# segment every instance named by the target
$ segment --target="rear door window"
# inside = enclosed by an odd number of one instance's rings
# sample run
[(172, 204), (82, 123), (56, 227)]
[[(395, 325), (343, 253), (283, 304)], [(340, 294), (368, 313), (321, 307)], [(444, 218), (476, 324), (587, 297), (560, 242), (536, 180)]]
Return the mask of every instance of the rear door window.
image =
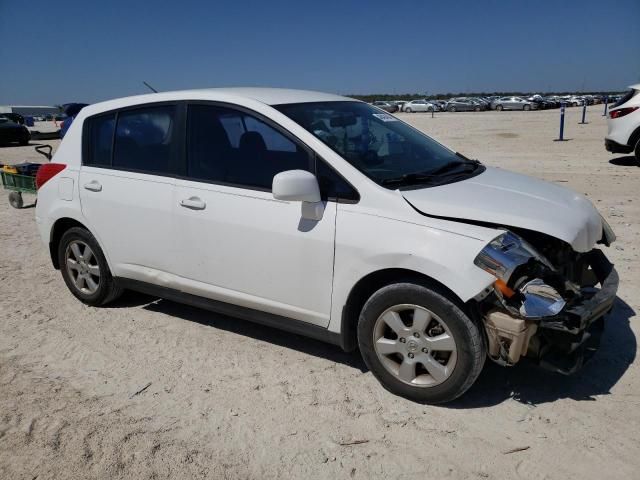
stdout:
[(172, 173), (177, 144), (174, 140), (176, 128), (176, 105), (159, 105), (122, 111), (118, 113), (115, 137), (112, 167), (121, 169), (145, 173), (162, 174)]

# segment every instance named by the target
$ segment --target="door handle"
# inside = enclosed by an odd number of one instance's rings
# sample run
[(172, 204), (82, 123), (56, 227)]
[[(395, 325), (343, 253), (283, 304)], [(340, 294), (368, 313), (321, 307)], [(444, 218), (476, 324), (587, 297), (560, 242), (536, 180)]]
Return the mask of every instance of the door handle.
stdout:
[(95, 192), (99, 192), (102, 190), (102, 186), (98, 181), (94, 180), (90, 182), (85, 184), (84, 183), (84, 188), (87, 190)]
[(198, 197), (191, 197), (180, 201), (180, 206), (193, 210), (203, 210), (206, 208), (206, 204), (203, 200)]

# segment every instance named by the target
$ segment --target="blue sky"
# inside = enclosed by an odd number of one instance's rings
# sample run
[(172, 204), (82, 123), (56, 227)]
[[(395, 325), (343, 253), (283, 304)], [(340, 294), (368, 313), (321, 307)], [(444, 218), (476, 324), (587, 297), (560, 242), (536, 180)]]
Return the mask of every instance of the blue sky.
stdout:
[(148, 1), (0, 0), (0, 104), (49, 104), (76, 101), (91, 102), (145, 92), (144, 79), (160, 90), (221, 86), (274, 86), (314, 89), (339, 93), (392, 93), (514, 90), (533, 91), (562, 90), (617, 90), (640, 81), (640, 0), (520, 1), (467, 0), (457, 1), (338, 1), (328, 0), (302, 1), (218, 1), (192, 0)]

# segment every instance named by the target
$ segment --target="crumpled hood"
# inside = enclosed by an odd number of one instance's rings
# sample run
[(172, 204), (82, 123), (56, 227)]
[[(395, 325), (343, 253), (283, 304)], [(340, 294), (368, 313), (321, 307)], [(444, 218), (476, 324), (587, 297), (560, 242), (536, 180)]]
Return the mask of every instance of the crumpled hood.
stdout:
[(602, 237), (603, 229), (601, 216), (589, 200), (582, 195), (565, 188), (527, 176), (495, 168), (487, 167), (486, 171), (470, 179), (441, 186), (411, 190), (406, 190), (401, 192), (405, 199), (421, 212), (427, 215), (457, 219), (479, 221), (509, 227), (518, 227), (544, 233), (567, 242), (578, 252), (588, 252)]

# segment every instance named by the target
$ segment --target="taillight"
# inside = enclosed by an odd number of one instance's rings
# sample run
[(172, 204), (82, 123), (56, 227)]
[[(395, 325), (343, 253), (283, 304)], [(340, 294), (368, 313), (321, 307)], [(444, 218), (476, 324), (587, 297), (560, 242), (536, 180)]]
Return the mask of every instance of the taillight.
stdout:
[(43, 185), (56, 175), (66, 168), (66, 164), (52, 163), (48, 163), (40, 166), (37, 172), (35, 181), (36, 185), (36, 189), (40, 189)]
[(613, 119), (622, 117), (636, 110), (640, 107), (636, 106), (635, 107), (631, 107), (623, 108), (612, 110), (610, 112), (610, 118)]

